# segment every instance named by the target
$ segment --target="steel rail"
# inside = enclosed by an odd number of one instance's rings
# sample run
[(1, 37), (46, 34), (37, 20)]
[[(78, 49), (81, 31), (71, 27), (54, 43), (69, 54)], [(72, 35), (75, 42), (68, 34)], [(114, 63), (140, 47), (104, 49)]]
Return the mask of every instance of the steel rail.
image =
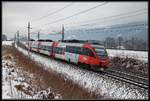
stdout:
[(147, 80), (148, 82), (148, 78), (141, 77), (136, 75), (129, 74), (118, 70), (114, 70), (110, 69), (106, 71), (112, 72), (121, 73), (119, 74), (127, 75), (131, 77), (132, 77), (144, 80), (146, 81)]
[(106, 74), (104, 75), (107, 75), (108, 76), (119, 80), (133, 85), (146, 89), (148, 89), (149, 84), (147, 83), (137, 81), (132, 79), (125, 76), (121, 76), (113, 72), (105, 71), (102, 72)]

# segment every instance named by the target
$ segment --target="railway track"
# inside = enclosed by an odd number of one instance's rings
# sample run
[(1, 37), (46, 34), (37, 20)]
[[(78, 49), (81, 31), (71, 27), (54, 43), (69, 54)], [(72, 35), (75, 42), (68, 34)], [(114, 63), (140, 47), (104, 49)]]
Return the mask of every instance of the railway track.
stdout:
[[(125, 82), (131, 85), (137, 86), (145, 89), (148, 89), (148, 78), (144, 78), (142, 77), (136, 76), (122, 72), (114, 70), (107, 69), (109, 70), (103, 71), (103, 72), (103, 74), (109, 77), (119, 80), (123, 82)], [(97, 71), (94, 71), (94, 72), (99, 74), (102, 73), (102, 72)], [(67, 62), (66, 61), (67, 64), (72, 65), (74, 64), (71, 64)], [(37, 54), (39, 53), (33, 52)], [(58, 61), (57, 58), (56, 61)], [(41, 55), (40, 53), (39, 55)]]
[(105, 70), (107, 71), (103, 71), (103, 73), (106, 73), (104, 74), (108, 76), (119, 80), (130, 84), (133, 85), (146, 89), (148, 89), (149, 84), (148, 83), (148, 78), (144, 78), (142, 77), (136, 76), (122, 72), (114, 70)]

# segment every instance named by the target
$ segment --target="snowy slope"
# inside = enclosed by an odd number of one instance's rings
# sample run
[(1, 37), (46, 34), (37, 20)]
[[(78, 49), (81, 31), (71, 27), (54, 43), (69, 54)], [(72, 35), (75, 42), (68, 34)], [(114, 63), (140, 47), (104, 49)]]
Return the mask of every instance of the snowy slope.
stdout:
[[(104, 75), (94, 73), (91, 71), (81, 69), (75, 66), (70, 65), (62, 63), (63, 62), (58, 62), (52, 59), (40, 56), (40, 55), (34, 53), (30, 53), (31, 58), (36, 61), (42, 63), (44, 66), (45, 64), (45, 69), (49, 70), (49, 68), (50, 68), (55, 71), (64, 75), (66, 79), (70, 79), (71, 80), (75, 83), (79, 85), (85, 89), (87, 89), (89, 92), (104, 96), (105, 97), (110, 97), (114, 99), (148, 99), (148, 91), (137, 87), (137, 88), (130, 85), (125, 84), (120, 81), (110, 78)], [(17, 48), (26, 55), (28, 54), (27, 51), (21, 48)]]
[(110, 49), (106, 49), (108, 53), (109, 56), (112, 57), (118, 56), (119, 57), (128, 57), (133, 58), (147, 62), (148, 62), (148, 52), (146, 51), (136, 51), (126, 50), (122, 50)]
[[(43, 99), (43, 95), (44, 97), (44, 99), (61, 99), (61, 95), (60, 94), (56, 94), (52, 91), (50, 87), (46, 89), (37, 91), (33, 85), (32, 85), (28, 82), (26, 81), (30, 81), (33, 80), (34, 75), (33, 74), (22, 70), (21, 67), (17, 67), (16, 64), (15, 60), (13, 59), (7, 59), (3, 58), (2, 61), (2, 99)], [(50, 97), (49, 98), (49, 94), (54, 95)], [(53, 97), (55, 98), (52, 98)]]
[(13, 42), (14, 41), (2, 41), (2, 45), (11, 45)]

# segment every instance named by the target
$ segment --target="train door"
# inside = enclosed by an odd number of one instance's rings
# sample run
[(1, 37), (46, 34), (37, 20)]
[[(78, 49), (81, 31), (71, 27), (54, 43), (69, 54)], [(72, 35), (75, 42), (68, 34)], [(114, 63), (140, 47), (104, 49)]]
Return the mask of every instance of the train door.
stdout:
[(76, 49), (75, 47), (71, 46), (66, 46), (66, 51), (65, 56), (67, 61), (75, 63), (78, 63), (79, 54), (77, 54)]
[(54, 50), (55, 42), (52, 42), (51, 47), (51, 51), (50, 56), (54, 56)]
[(59, 43), (59, 42), (53, 42), (52, 45), (52, 55), (50, 55), (55, 57), (55, 53), (56, 55), (55, 50), (56, 52), (55, 47), (57, 47)]
[(41, 42), (39, 41), (37, 41), (37, 46), (38, 44), (37, 48), (37, 52), (40, 52), (41, 48)]
[(54, 43), (53, 41), (52, 46), (51, 56), (54, 56), (55, 53), (54, 53), (55, 41)]
[(71, 54), (71, 58), (70, 61), (74, 63), (78, 63), (78, 61), (79, 55), (77, 54), (73, 54), (75, 53)]

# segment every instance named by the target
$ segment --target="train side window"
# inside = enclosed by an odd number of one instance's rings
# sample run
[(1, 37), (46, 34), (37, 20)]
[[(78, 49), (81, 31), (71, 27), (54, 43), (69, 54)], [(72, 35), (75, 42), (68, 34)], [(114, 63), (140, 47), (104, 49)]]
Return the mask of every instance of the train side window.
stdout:
[(46, 46), (46, 50), (49, 51), (49, 46)]
[(69, 52), (69, 48), (70, 47), (66, 46), (66, 52)]
[(58, 48), (56, 46), (56, 53), (58, 53)]
[(44, 46), (42, 46), (43, 51), (44, 50)]
[(57, 53), (57, 48), (55, 46), (55, 53)]
[(78, 47), (74, 47), (74, 53), (77, 54), (78, 54)]
[(54, 51), (56, 54), (57, 52), (57, 48), (55, 46)]
[(56, 48), (54, 46), (53, 52), (54, 50), (54, 54), (56, 52)]
[(57, 47), (55, 47), (55, 53), (57, 53)]
[(61, 54), (63, 54), (64, 50), (64, 48), (61, 48)]
[(62, 53), (61, 52), (61, 48), (58, 48), (58, 54)]
[(47, 45), (46, 48), (47, 52), (49, 50)]
[(89, 52), (89, 56), (94, 57), (94, 53), (89, 49), (88, 48)]
[(43, 51), (44, 50), (44, 46), (42, 46)]
[(47, 50), (47, 46), (44, 46), (44, 50)]
[(68, 46), (68, 49), (67, 49), (69, 53), (73, 53), (74, 50), (72, 46)]
[(86, 52), (88, 56), (94, 57), (94, 55), (92, 51), (90, 49), (86, 48), (86, 51), (88, 52)]
[(72, 53), (73, 53), (73, 48), (71, 47), (69, 47), (69, 52)]
[(39, 46), (40, 50), (42, 47), (40, 44)]
[(66, 48), (63, 48), (63, 54), (66, 50)]
[(80, 47), (76, 47), (76, 54), (80, 54), (81, 52), (81, 48)]
[(41, 49), (43, 50), (43, 45), (41, 45)]
[(50, 51), (52, 51), (52, 47), (50, 45), (49, 50)]
[(82, 48), (82, 50), (81, 54), (83, 55), (87, 55), (87, 52), (85, 48)]
[(63, 52), (63, 48), (61, 48), (60, 54), (64, 53)]
[(79, 47), (75, 47), (75, 53), (78, 54), (80, 53), (77, 51), (79, 51)]
[(73, 47), (73, 53), (76, 53), (76, 47)]
[(81, 54), (82, 54), (82, 48), (80, 47), (78, 47), (78, 52), (76, 53)]
[(63, 50), (62, 55), (66, 50), (66, 48), (63, 48)]

